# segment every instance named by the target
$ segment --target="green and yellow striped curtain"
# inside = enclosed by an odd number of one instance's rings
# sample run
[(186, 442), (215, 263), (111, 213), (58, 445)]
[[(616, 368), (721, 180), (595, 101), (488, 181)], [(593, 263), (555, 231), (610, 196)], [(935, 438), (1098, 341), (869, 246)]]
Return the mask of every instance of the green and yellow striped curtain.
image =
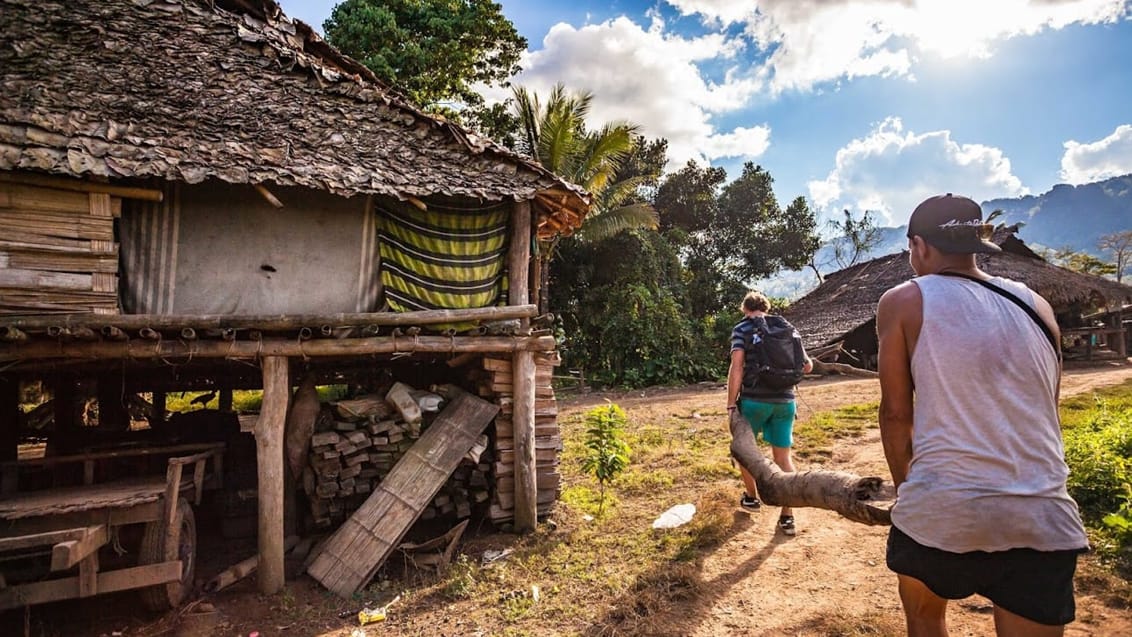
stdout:
[(459, 209), (430, 203), (424, 211), (410, 205), (390, 200), (377, 203), (377, 224), (381, 258), (380, 271), (386, 299), (392, 311), (480, 308), (497, 304), (506, 292), (506, 265), (510, 208), (506, 203), (484, 208)]

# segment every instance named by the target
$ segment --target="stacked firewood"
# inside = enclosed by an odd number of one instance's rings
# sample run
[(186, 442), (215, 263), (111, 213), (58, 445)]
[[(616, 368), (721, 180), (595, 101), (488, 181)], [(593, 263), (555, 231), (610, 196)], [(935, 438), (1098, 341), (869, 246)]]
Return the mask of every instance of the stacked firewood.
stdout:
[[(398, 382), (387, 394), (374, 394), (323, 405), (316, 421), (308, 464), (302, 475), (303, 490), (307, 495), (314, 524), (323, 528), (338, 525), (358, 508), (403, 455), (409, 450), (439, 412), (442, 397), (435, 393), (413, 390)], [(449, 517), (460, 519), (469, 517), (476, 506), (489, 500), (488, 480), (492, 467), (492, 459), (486, 451), (489, 441), (485, 434), (421, 514), (422, 519)]]
[[(514, 485), (515, 459), (514, 430), (512, 419), (513, 391), (512, 364), (510, 358), (484, 356), (478, 375), (477, 393), (500, 404), (500, 412), (495, 421), (495, 434), (491, 451), (495, 457), (494, 472), (496, 482), (489, 511), (490, 520), (498, 524), (509, 522), (514, 516)], [(563, 446), (557, 419), (557, 405), (552, 386), (552, 371), (560, 362), (556, 353), (538, 353), (535, 358), (535, 402), (534, 411), (537, 508), (540, 517), (549, 514), (559, 495), (560, 488), (559, 457)]]

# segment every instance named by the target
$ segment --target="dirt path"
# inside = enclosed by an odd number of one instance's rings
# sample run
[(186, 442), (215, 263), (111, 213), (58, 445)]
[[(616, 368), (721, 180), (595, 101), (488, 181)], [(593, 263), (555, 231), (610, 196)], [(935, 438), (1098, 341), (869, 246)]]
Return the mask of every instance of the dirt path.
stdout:
[[(902, 634), (903, 619), (897, 595), (895, 578), (884, 565), (886, 527), (866, 527), (825, 511), (810, 509), (796, 510), (799, 534), (789, 539), (775, 532), (776, 510), (769, 508), (751, 515), (751, 524), (716, 550), (703, 564), (701, 574), (706, 586), (693, 631), (696, 636), (749, 635)], [(723, 389), (715, 385), (680, 390), (628, 393), (614, 398), (636, 418), (682, 410), (719, 409)], [(879, 401), (879, 386), (875, 380), (823, 381), (804, 385), (799, 400), (799, 418), (842, 406)], [(1110, 609), (1086, 592), (1078, 595), (1078, 620), (1067, 629), (1067, 636), (1132, 634), (1132, 611)], [(837, 444), (828, 465), (866, 475), (888, 476), (877, 430), (871, 429), (865, 436)], [(951, 604), (949, 622), (953, 636), (994, 634), (991, 607), (982, 597)], [(1132, 366), (1065, 371), (1062, 394), (1068, 396), (1132, 379)]]

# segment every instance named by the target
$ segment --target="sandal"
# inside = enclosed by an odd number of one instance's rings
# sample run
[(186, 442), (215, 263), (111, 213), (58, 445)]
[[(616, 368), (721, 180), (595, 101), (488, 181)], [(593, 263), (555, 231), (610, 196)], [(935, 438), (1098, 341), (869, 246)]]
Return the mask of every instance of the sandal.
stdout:
[(750, 511), (758, 511), (761, 507), (761, 502), (756, 498), (744, 493), (740, 499), (739, 504), (741, 508)]
[(781, 516), (778, 522), (778, 526), (785, 536), (793, 536), (796, 534), (795, 521), (793, 516)]

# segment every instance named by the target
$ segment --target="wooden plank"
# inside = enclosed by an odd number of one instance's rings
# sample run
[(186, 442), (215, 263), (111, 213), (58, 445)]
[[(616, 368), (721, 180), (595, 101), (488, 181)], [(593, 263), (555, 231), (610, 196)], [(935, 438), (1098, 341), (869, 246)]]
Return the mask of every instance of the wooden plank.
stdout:
[[(394, 339), (385, 337), (338, 339), (317, 339), (301, 342), (296, 339), (265, 339), (261, 341), (186, 341), (167, 339), (158, 342), (135, 339), (117, 342), (78, 342), (62, 343), (38, 340), (19, 345), (0, 346), (0, 362), (38, 360), (79, 359), (84, 361), (94, 359), (171, 359), (181, 357), (189, 359), (212, 358), (239, 359), (256, 359), (267, 356), (318, 357), (410, 352), (446, 353), (472, 351), (515, 351), (554, 348), (554, 337), (464, 337), (422, 336)], [(10, 327), (16, 327), (20, 319), (3, 322)]]
[[(532, 305), (511, 307), (491, 307), (454, 310), (433, 310), (402, 312), (343, 313), (331, 314), (243, 315), (126, 315), (110, 318), (91, 317), (81, 314), (62, 317), (26, 317), (11, 323), (17, 328), (44, 328), (56, 325), (71, 327), (84, 326), (96, 329), (109, 325), (125, 330), (134, 330), (147, 327), (155, 329), (178, 329), (189, 327), (199, 330), (212, 328), (255, 329), (277, 331), (324, 325), (339, 326), (414, 326), (467, 321), (491, 321), (535, 316), (537, 309)], [(473, 341), (493, 341), (500, 337), (475, 337)], [(450, 342), (450, 337), (433, 337)], [(466, 349), (465, 351), (488, 351)]]
[[(138, 588), (175, 581), (181, 578), (182, 563), (178, 561), (167, 562), (98, 573), (95, 587), (98, 593), (107, 593)], [(70, 577), (54, 580), (9, 586), (0, 590), (0, 609), (8, 609), (79, 597), (80, 593), (80, 577)]]
[[(210, 457), (223, 451), (225, 443), (189, 443), (185, 444), (147, 447), (114, 450), (57, 456), (29, 457), (17, 460), (19, 466), (49, 466), (115, 458), (133, 457), (170, 454), (171, 455), (186, 452), (198, 452), (206, 457)], [(181, 464), (195, 462), (195, 455), (188, 460), (171, 458), (171, 460), (181, 460)], [(10, 466), (11, 462), (0, 463), (0, 467)]]
[(9, 173), (0, 173), (0, 207), (49, 212), (66, 212), (86, 214), (89, 210), (88, 194), (81, 192), (69, 191), (8, 182), (4, 179)]
[(106, 254), (78, 253), (31, 249), (7, 249), (0, 247), (0, 266), (19, 269), (89, 273), (94, 272), (117, 273), (118, 259), (116, 251)]
[(271, 356), (263, 359), (263, 402), (255, 433), (257, 452), (258, 486), (258, 545), (259, 567), (257, 579), (259, 591), (265, 594), (273, 594), (281, 591), (285, 583), (284, 558), (284, 465), (283, 438), (290, 391), (288, 358)]
[(41, 249), (53, 249), (86, 253), (91, 253), (90, 240), (76, 239), (70, 239), (50, 236), (38, 231), (17, 231), (5, 228), (3, 234), (3, 244), (16, 247), (35, 247)]
[(52, 531), (0, 538), (0, 552), (18, 550), (40, 546), (54, 545), (83, 538), (88, 532), (88, 527)]
[(46, 188), (83, 193), (104, 193), (108, 195), (113, 195), (118, 204), (120, 212), (120, 198), (144, 200), (158, 202), (163, 201), (163, 194), (161, 190), (117, 185), (45, 175), (34, 174), (19, 172), (0, 173), (0, 182), (24, 184)]
[(79, 589), (78, 596), (82, 598), (90, 597), (98, 593), (98, 578), (99, 559), (97, 551), (87, 555), (79, 564), (79, 580), (78, 585)]
[(90, 274), (61, 273), (9, 268), (10, 269), (0, 269), (0, 287), (8, 287), (24, 289), (35, 289), (44, 288), (58, 290), (66, 290), (87, 291), (92, 290), (92, 278)]
[(114, 241), (112, 219), (103, 219), (66, 212), (42, 212), (0, 207), (0, 229), (9, 229), (25, 233), (30, 232), (72, 239)]
[(358, 510), (325, 542), (307, 572), (334, 593), (346, 597), (361, 589), (370, 580), (443, 485), (498, 411), (498, 406), (464, 393), (455, 397), (381, 482)]
[(534, 530), (537, 525), (537, 499), (535, 431), (534, 421), (535, 417), (536, 392), (534, 385), (534, 361), (532, 352), (519, 352), (513, 355), (513, 374), (515, 390), (512, 415), (514, 448), (513, 457), (515, 481), (515, 525), (517, 530), (521, 532)]
[[(518, 516), (518, 498), (516, 493), (497, 491), (496, 496), (499, 503), (503, 509), (512, 510), (514, 515)], [(557, 498), (557, 489), (549, 489), (543, 490), (541, 489), (537, 491), (536, 499), (537, 503), (542, 505), (554, 503)], [(536, 508), (536, 517), (537, 515), (537, 506)], [(518, 521), (515, 526), (518, 527)]]
[(81, 537), (62, 541), (54, 545), (52, 550), (51, 571), (57, 571), (68, 570), (90, 555), (108, 542), (108, 534), (106, 525), (83, 528)]

